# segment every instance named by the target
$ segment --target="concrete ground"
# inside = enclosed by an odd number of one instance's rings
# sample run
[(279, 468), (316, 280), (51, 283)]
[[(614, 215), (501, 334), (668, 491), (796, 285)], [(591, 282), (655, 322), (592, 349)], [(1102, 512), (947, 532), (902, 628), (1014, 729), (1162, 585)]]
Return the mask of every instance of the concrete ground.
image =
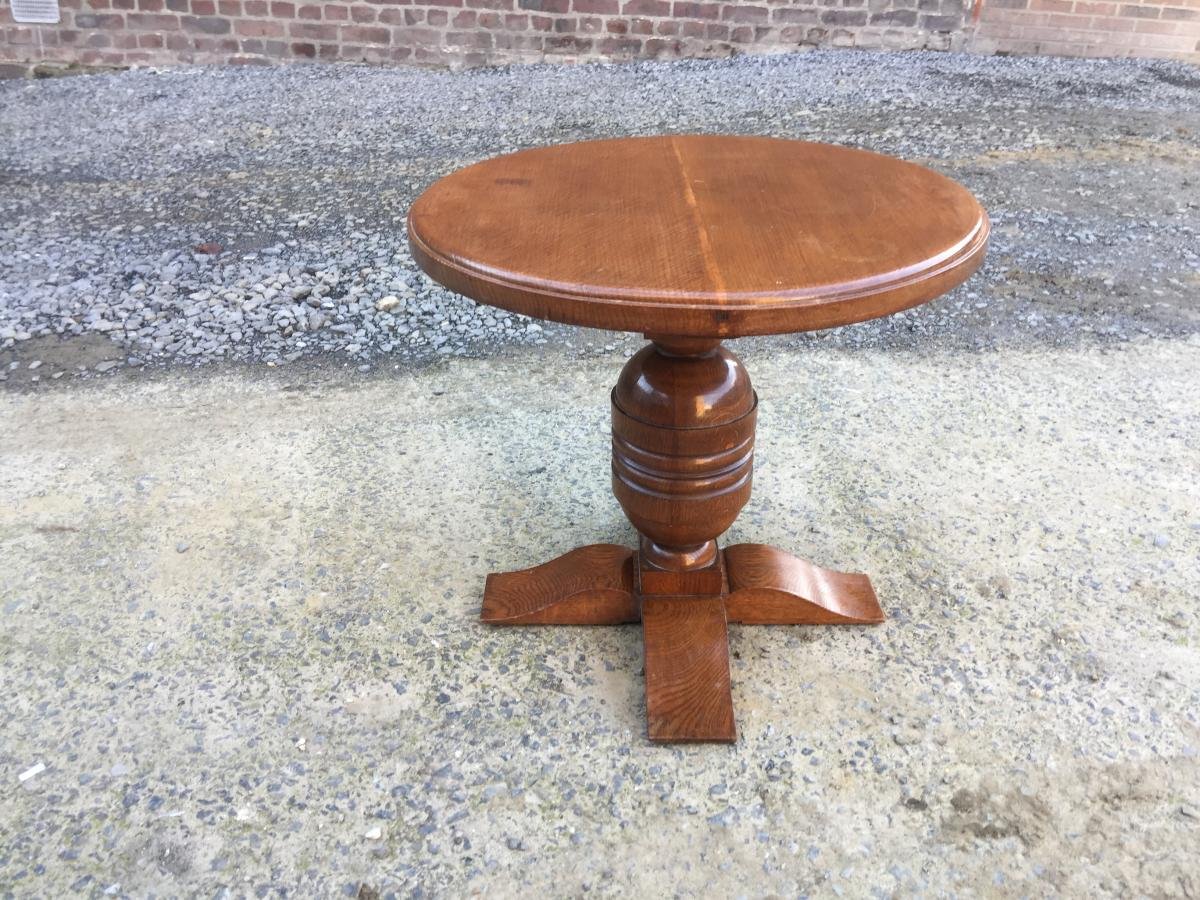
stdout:
[[(1200, 79), (1184, 66), (821, 53), (783, 59), (631, 68), (528, 69), (454, 75), (359, 69), (142, 73), (0, 87), (0, 206), (0, 354), (0, 740), (0, 894), (15, 896), (1028, 896), (1200, 896), (1200, 325), (1198, 277)], [(428, 284), (412, 269), (392, 217), (436, 174), (513, 144), (679, 126), (835, 138), (923, 159), (973, 188), (998, 226), (989, 262), (972, 283), (917, 312), (823, 335), (737, 342), (761, 398), (754, 497), (725, 540), (770, 542), (828, 566), (870, 572), (890, 620), (877, 628), (731, 628), (737, 746), (657, 747), (646, 743), (638, 628), (485, 629), (475, 621), (485, 574), (540, 562), (583, 542), (633, 540), (607, 485), (607, 390), (637, 339), (499, 319)], [(395, 105), (444, 109), (469, 92), (492, 120), (428, 113), (390, 134), (411, 153), (411, 183), (371, 203), (395, 150), (380, 114), (396, 86)], [(329, 195), (282, 168), (287, 146), (235, 125), (267, 108), (282, 117), (278, 87), (294, 87), (296, 158), (324, 175)], [(274, 255), (232, 245), (279, 199), (314, 217)], [(143, 130), (137, 99), (159, 77), (170, 96), (212, 111)], [(637, 94), (637, 74), (683, 98), (679, 110)], [(320, 216), (340, 203), (363, 211), (353, 231)], [(205, 201), (186, 193), (200, 176), (223, 185)], [(348, 129), (355, 86), (361, 89), (361, 133)], [(356, 145), (370, 166), (333, 165)], [(232, 121), (211, 153), (204, 128)], [(223, 245), (218, 255), (189, 250), (204, 236)]]

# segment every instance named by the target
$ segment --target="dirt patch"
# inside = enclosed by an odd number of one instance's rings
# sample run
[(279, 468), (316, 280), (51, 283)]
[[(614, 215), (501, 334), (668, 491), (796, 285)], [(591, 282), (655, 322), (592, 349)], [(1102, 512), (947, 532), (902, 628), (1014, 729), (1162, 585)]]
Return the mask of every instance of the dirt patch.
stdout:
[(0, 349), (0, 369), (7, 373), (6, 386), (19, 387), (57, 379), (89, 369), (105, 368), (104, 363), (121, 363), (125, 359), (121, 347), (102, 335), (86, 334), (69, 338), (53, 336), (31, 338), (6, 349)]

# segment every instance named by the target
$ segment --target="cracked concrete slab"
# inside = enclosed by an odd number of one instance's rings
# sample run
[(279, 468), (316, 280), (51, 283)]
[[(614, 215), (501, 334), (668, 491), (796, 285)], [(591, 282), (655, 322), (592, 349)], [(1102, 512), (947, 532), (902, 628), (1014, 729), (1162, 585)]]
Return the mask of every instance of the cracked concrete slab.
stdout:
[(1200, 412), (1193, 389), (1200, 343), (1186, 338), (1090, 347), (961, 354), (750, 347), (744, 355), (762, 401), (754, 497), (726, 539), (770, 542), (831, 566), (870, 572), (890, 620), (875, 628), (732, 627), (733, 680), (741, 737), (737, 746), (651, 746), (645, 739), (638, 628), (487, 629), (475, 620), (487, 571), (532, 565), (583, 542), (633, 539), (607, 486), (606, 393), (621, 363), (552, 347), (375, 376), (301, 371), (180, 373), (0, 395), (0, 667), (0, 883), (15, 895), (230, 895), (741, 896), (944, 894), (1189, 896), (1199, 889), (1194, 851), (1200, 832), (1200, 482)]

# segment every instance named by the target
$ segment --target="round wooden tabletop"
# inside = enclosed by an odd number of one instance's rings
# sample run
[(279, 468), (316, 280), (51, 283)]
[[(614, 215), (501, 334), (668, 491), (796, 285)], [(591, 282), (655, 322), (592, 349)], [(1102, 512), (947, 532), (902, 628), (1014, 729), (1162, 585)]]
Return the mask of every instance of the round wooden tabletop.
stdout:
[(958, 183), (917, 165), (862, 150), (783, 139), (695, 135), (603, 140), (533, 149), (480, 162), (436, 182), (417, 199), (409, 214), (408, 235), (416, 262), (437, 281), (480, 302), (543, 319), (658, 336), (730, 337), (820, 329), (886, 315), (931, 300), (965, 280), (983, 260), (989, 229), (988, 217), (974, 197)]

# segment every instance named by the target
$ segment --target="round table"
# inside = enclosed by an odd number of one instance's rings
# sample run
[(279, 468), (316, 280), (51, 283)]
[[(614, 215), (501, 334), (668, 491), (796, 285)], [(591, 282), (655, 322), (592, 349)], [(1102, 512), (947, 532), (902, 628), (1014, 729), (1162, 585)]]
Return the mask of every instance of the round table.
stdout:
[(603, 140), (533, 149), (477, 163), (436, 182), (415, 201), (408, 218), (408, 236), (415, 260), (432, 278), (476, 301), (542, 319), (644, 334), (649, 342), (625, 364), (612, 393), (612, 486), (617, 499), (641, 537), (637, 549), (605, 544), (587, 546), (530, 569), (487, 576), (481, 619), (494, 625), (642, 623), (649, 738), (660, 741), (735, 741), (726, 624), (869, 624), (885, 618), (867, 576), (826, 570), (769, 546), (716, 544), (750, 496), (757, 399), (745, 367), (721, 340), (742, 336), (822, 329), (887, 315), (931, 300), (964, 281), (984, 259), (989, 221), (977, 200), (956, 182), (915, 164), (857, 149), (773, 138), (694, 135)]

